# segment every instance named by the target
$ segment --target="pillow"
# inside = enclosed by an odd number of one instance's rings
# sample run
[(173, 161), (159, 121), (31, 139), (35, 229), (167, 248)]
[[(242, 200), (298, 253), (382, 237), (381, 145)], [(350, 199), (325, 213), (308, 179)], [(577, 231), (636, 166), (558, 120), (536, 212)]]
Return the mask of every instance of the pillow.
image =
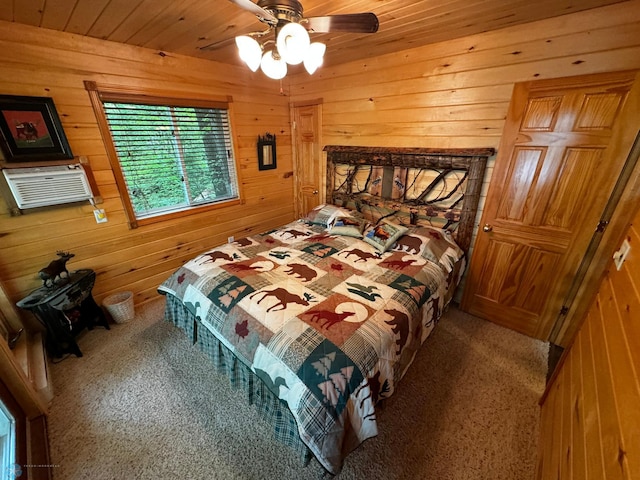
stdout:
[(464, 256), (463, 252), (453, 239), (449, 231), (427, 226), (412, 226), (405, 236), (399, 238), (394, 248), (396, 250), (414, 254), (418, 254), (430, 261), (440, 265), (450, 272), (458, 260)]
[(334, 218), (339, 215), (345, 216), (349, 216), (350, 214), (349, 210), (341, 208), (335, 205), (329, 204), (322, 204), (311, 210), (303, 219), (306, 222), (315, 225), (320, 225), (326, 228), (329, 226)]
[(364, 241), (374, 246), (379, 251), (382, 253), (386, 252), (396, 241), (399, 238), (407, 232), (408, 228), (394, 223), (383, 221), (382, 223), (368, 228), (364, 235)]
[(334, 218), (328, 231), (331, 235), (340, 235), (361, 238), (366, 223), (364, 219), (348, 216), (339, 215)]

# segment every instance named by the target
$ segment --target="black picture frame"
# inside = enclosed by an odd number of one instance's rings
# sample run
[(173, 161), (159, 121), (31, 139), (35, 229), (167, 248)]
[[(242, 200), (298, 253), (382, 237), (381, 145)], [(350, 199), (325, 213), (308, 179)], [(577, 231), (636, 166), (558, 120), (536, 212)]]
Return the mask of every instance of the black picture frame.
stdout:
[(69, 145), (52, 98), (48, 97), (15, 96), (10, 95), (0, 95), (0, 145), (7, 163), (70, 159), (74, 158)]
[(259, 170), (268, 170), (277, 168), (276, 143), (276, 136), (266, 133), (265, 136), (258, 136), (257, 148), (258, 158), (258, 166)]

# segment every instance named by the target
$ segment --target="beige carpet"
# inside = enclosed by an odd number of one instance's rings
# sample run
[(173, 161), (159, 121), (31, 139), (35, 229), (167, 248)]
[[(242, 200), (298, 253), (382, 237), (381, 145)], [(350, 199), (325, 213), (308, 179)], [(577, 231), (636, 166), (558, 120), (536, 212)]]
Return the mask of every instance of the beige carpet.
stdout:
[[(246, 404), (240, 394), (208, 364), (208, 359), (188, 342), (180, 330), (161, 320), (164, 303), (159, 300), (140, 310), (132, 322), (113, 326), (111, 332), (100, 328), (82, 334), (78, 340), (85, 357), (72, 356), (51, 367), (55, 395), (49, 418), (50, 440), (54, 479), (322, 479), (324, 469), (314, 460), (305, 468), (286, 446), (272, 440), (271, 431), (253, 407)], [(547, 345), (467, 315), (451, 307), (422, 348), (396, 394), (388, 400), (380, 416), (378, 437), (368, 440), (348, 457), (339, 479), (530, 480), (534, 478), (538, 430), (538, 400), (544, 389)]]

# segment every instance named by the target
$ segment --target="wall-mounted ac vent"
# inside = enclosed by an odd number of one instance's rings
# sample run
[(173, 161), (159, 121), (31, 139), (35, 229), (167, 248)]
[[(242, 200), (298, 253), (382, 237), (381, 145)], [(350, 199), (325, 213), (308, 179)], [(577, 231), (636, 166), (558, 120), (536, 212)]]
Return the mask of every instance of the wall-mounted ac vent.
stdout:
[(80, 164), (72, 165), (3, 169), (4, 176), (19, 208), (24, 209), (61, 204), (87, 200), (94, 197), (85, 172)]

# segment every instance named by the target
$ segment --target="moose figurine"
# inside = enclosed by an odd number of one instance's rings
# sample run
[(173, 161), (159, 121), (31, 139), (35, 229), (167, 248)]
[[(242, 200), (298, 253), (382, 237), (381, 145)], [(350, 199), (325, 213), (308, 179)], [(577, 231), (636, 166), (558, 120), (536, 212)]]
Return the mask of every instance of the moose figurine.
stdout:
[[(69, 273), (66, 268), (66, 262), (70, 259), (75, 256), (74, 254), (62, 251), (56, 251), (59, 258), (50, 262), (48, 266), (42, 269), (38, 272), (38, 276), (44, 281), (44, 287), (51, 288), (61, 280), (69, 277)], [(65, 274), (63, 278), (63, 273)]]

